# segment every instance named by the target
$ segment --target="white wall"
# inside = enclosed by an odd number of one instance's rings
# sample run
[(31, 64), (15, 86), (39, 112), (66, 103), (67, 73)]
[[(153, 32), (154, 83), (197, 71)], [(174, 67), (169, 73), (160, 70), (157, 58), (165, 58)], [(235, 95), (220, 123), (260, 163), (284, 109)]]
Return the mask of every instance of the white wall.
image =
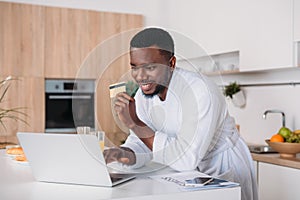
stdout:
[[(288, 68), (286, 69), (268, 70), (256, 72), (245, 72), (240, 74), (222, 75), (211, 77), (218, 85), (226, 85), (230, 82), (235, 81), (243, 85), (251, 85), (242, 88), (246, 96), (246, 105), (242, 108), (238, 108), (228, 101), (228, 105), (230, 113), (235, 119), (236, 123), (240, 125), (241, 134), (248, 143), (261, 144), (267, 144), (263, 141), (269, 138), (278, 131), (282, 124), (282, 118), (280, 114), (275, 114), (271, 113), (267, 115), (267, 119), (262, 118), (264, 111), (271, 109), (275, 109), (283, 111), (286, 116), (286, 127), (290, 128), (291, 130), (300, 129), (300, 85), (293, 85), (293, 83), (300, 82), (300, 68)], [(287, 85), (259, 86), (262, 84), (277, 84), (279, 83), (284, 83)]]
[(284, 111), (286, 118), (286, 127), (290, 128), (291, 130), (300, 129), (300, 105), (299, 101), (300, 97), (300, 85), (295, 86), (283, 86), (249, 87), (245, 87), (244, 89), (247, 99), (247, 105), (243, 108), (238, 108), (229, 103), (229, 109), (231, 114), (235, 117), (237, 124), (241, 124), (240, 125), (241, 134), (248, 143), (266, 144), (263, 140), (268, 139), (274, 134), (277, 133), (282, 124), (282, 119), (281, 114), (269, 113), (266, 119), (262, 118), (264, 111), (271, 109), (276, 109)]
[[(198, 45), (206, 41), (201, 41), (201, 27), (197, 27), (197, 13), (201, 11), (201, 5), (204, 3), (211, 3), (216, 2), (201, 0), (111, 0), (20, 0), (0, 0), (4, 1), (24, 3), (62, 7), (86, 9), (102, 11), (142, 14), (144, 17), (144, 26), (158, 26), (173, 30), (178, 33), (179, 37), (183, 36), (190, 38), (191, 44), (194, 40)], [(279, 109), (285, 112), (287, 121), (286, 124), (290, 129), (300, 129), (300, 85), (295, 86), (248, 87), (244, 88), (247, 99), (247, 104), (245, 108), (237, 108), (229, 104), (230, 113), (235, 117), (237, 123), (240, 124), (241, 133), (248, 143), (255, 143), (264, 144), (264, 140), (268, 138), (280, 128), (281, 124), (281, 116), (277, 114), (272, 114), (268, 115), (266, 120), (262, 119), (263, 112), (268, 109)], [(238, 75), (230, 75), (219, 77), (214, 77), (219, 84), (223, 84), (236, 80), (242, 83), (268, 82), (273, 83), (293, 81), (300, 81), (300, 69), (295, 70), (284, 70), (264, 72), (249, 73)], [(220, 31), (226, 30), (226, 27), (220, 27)], [(189, 48), (183, 48), (183, 52), (191, 49)], [(205, 53), (200, 46), (201, 54)], [(219, 3), (226, 3), (226, 1), (219, 1)], [(215, 9), (222, 9), (221, 5)], [(180, 44), (179, 46), (183, 46), (186, 44)], [(226, 39), (224, 44), (226, 47)], [(194, 48), (199, 49), (199, 47)]]

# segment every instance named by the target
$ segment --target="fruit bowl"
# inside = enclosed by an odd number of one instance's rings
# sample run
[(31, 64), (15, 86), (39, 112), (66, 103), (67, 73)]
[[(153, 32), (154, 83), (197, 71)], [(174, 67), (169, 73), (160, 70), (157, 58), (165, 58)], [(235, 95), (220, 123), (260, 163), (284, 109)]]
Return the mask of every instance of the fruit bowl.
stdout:
[(272, 148), (277, 151), (280, 155), (280, 157), (287, 158), (291, 158), (296, 157), (296, 154), (299, 153), (300, 153), (300, 143), (296, 143), (282, 142), (270, 142), (270, 140), (269, 139), (264, 141)]

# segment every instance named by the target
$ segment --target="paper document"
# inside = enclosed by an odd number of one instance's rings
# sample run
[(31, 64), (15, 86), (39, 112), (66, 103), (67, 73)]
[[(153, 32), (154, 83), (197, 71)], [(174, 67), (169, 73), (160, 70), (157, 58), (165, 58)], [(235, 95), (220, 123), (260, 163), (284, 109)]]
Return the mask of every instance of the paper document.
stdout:
[[(206, 174), (202, 173), (198, 171), (188, 171), (186, 172), (181, 172), (168, 174), (152, 176), (149, 177), (153, 179), (166, 184), (173, 184), (177, 186), (180, 190), (185, 191), (211, 189), (229, 187), (234, 187), (239, 185), (240, 184), (236, 183), (216, 178), (210, 176)], [(201, 182), (201, 180), (210, 180), (205, 182)], [(192, 180), (193, 184), (190, 184)], [(211, 179), (206, 179), (208, 178), (213, 178)]]

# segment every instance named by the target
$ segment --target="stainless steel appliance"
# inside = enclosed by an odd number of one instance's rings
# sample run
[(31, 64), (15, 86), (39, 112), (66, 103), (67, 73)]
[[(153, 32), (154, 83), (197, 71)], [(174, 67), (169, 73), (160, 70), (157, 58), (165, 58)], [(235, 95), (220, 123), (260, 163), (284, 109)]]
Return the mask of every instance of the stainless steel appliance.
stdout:
[(76, 132), (76, 126), (88, 126), (94, 129), (95, 127), (95, 111), (94, 96), (95, 80), (56, 80), (50, 79), (45, 82), (45, 92), (46, 124), (45, 131), (48, 132), (71, 133)]

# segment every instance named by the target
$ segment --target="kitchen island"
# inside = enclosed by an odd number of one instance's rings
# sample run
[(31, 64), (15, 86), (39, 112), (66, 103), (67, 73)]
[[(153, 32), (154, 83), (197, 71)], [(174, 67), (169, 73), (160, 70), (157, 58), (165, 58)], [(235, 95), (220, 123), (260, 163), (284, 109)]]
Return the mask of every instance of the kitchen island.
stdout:
[(111, 188), (109, 187), (99, 187), (78, 185), (49, 183), (39, 182), (35, 181), (28, 163), (21, 163), (13, 160), (5, 154), (5, 150), (0, 150), (0, 200), (42, 200), (47, 200), (64, 199), (81, 200), (120, 199), (128, 200), (131, 199), (158, 199), (162, 200), (191, 199), (212, 199), (233, 200), (237, 200), (241, 199), (241, 194), (240, 187), (224, 188), (183, 192), (174, 184), (165, 184), (149, 178), (150, 175), (155, 174), (164, 173), (163, 170), (145, 174), (138, 174), (136, 179), (126, 182)]

